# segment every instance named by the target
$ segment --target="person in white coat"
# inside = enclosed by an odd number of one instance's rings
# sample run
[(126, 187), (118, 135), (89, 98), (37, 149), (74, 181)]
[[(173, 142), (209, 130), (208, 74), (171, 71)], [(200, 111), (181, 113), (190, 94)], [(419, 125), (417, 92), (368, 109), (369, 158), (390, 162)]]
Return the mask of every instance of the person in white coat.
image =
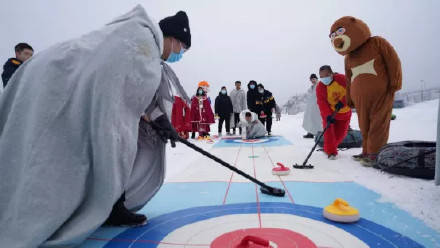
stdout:
[(145, 224), (146, 216), (133, 213), (142, 208), (158, 191), (163, 184), (165, 173), (165, 144), (167, 140), (176, 141), (178, 136), (168, 120), (175, 92), (188, 99), (172, 69), (164, 61), (177, 62), (191, 45), (188, 18), (181, 10), (175, 15), (164, 19), (158, 24), (153, 22), (140, 5), (130, 12), (116, 19), (101, 29), (72, 40), (57, 44), (35, 55), (18, 69), (0, 98), (0, 246), (9, 248), (40, 247), (76, 247), (106, 221), (112, 225), (136, 225)]
[(435, 183), (436, 185), (440, 185), (440, 99), (439, 102), (438, 113), (437, 128), (437, 132), (436, 151), (436, 161), (435, 178)]
[(317, 102), (316, 91), (316, 86), (319, 81), (316, 74), (311, 74), (310, 79), (311, 85), (307, 93), (308, 94), (306, 108), (305, 113), (304, 111), (303, 127), (308, 133), (302, 137), (306, 138), (313, 138), (318, 132), (322, 131), (322, 122), (319, 109)]
[(280, 121), (282, 112), (282, 110), (278, 104), (277, 103), (275, 109), (276, 117), (276, 121)]
[(239, 115), (243, 110), (247, 109), (246, 94), (246, 92), (242, 89), (241, 88), (241, 82), (236, 80), (235, 85), (235, 89), (231, 91), (230, 96), (232, 102), (233, 108), (233, 126), (232, 124), (233, 130), (233, 135), (237, 134), (236, 133), (236, 129), (238, 126), (239, 130), (239, 133), (241, 136), (242, 132), (242, 128), (237, 125), (239, 123), (240, 119)]

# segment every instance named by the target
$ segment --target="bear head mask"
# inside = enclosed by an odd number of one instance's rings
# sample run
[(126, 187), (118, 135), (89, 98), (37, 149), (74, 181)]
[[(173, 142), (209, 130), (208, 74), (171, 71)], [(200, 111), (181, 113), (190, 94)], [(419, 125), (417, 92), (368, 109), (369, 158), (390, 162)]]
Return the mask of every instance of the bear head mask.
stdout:
[(336, 51), (340, 54), (344, 56), (355, 50), (365, 43), (370, 37), (371, 33), (367, 25), (362, 21), (354, 17), (346, 16), (339, 19), (331, 26), (330, 33), (330, 38), (333, 46)]

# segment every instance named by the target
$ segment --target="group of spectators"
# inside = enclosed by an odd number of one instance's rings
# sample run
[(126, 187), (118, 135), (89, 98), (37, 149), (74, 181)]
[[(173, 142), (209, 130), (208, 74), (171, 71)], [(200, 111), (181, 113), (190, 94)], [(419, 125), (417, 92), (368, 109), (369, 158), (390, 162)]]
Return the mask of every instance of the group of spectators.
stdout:
[[(235, 81), (235, 87), (228, 96), (227, 88), (223, 86), (215, 100), (215, 114), (219, 117), (218, 130), (220, 136), (222, 132), (223, 123), (225, 123), (226, 135), (233, 135), (237, 134), (236, 130), (238, 129), (238, 134), (242, 135), (243, 126), (247, 126), (246, 122), (251, 122), (245, 120), (253, 120), (257, 125), (256, 121), (260, 122), (265, 128), (265, 133), (270, 136), (272, 131), (272, 122), (273, 114), (280, 113), (279, 109), (276, 104), (275, 99), (271, 92), (264, 88), (263, 84), (257, 84), (256, 81), (252, 80), (248, 83), (248, 88), (247, 93), (241, 88), (241, 81)], [(256, 118), (252, 118), (253, 114)], [(245, 136), (249, 136), (248, 132)], [(249, 128), (246, 129), (249, 133)], [(232, 128), (232, 134), (230, 131)]]

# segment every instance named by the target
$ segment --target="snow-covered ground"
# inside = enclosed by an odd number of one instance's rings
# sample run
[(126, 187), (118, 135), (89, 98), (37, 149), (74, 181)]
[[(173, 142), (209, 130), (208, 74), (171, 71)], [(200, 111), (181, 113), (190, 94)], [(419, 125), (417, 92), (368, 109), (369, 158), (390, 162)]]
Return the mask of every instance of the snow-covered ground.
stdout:
[[(370, 189), (382, 195), (381, 201), (391, 202), (423, 221), (435, 230), (440, 231), (440, 212), (438, 208), (440, 204), (440, 187), (436, 187), (433, 181), (417, 179), (389, 174), (372, 168), (366, 168), (351, 159), (352, 155), (360, 153), (361, 149), (352, 149), (340, 152), (338, 160), (330, 162), (322, 152), (315, 152), (309, 162), (320, 168), (313, 171), (315, 177), (322, 173), (327, 175), (326, 171), (331, 171), (333, 175), (341, 175), (334, 180), (344, 180), (349, 179)], [(397, 115), (397, 119), (392, 121), (389, 142), (395, 142), (405, 140), (417, 140), (436, 141), (438, 99), (409, 106), (403, 109), (396, 109), (392, 112)], [(283, 115), (280, 122), (274, 122), (273, 134), (283, 136), (292, 142), (295, 148), (292, 152), (294, 161), (282, 161), (287, 164), (299, 163), (303, 161), (313, 145), (313, 141), (309, 139), (303, 139), (302, 136), (305, 132), (302, 128), (303, 113), (292, 116)], [(201, 155), (180, 144), (175, 148), (167, 147), (167, 179), (177, 175), (183, 171)], [(358, 129), (357, 117), (354, 113), (351, 123), (352, 128)], [(203, 142), (195, 142), (200, 146), (208, 150), (212, 148), (212, 144), (207, 144)], [(272, 150), (273, 158), (281, 157), (285, 154), (276, 154), (276, 150)], [(212, 129), (216, 130), (213, 124)]]

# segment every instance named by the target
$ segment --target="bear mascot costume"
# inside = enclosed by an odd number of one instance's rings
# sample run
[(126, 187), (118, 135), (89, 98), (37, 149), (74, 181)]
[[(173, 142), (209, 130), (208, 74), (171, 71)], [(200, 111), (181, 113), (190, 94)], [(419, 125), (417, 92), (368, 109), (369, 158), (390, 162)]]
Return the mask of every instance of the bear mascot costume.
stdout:
[(380, 149), (387, 143), (389, 134), (390, 121), (395, 92), (401, 89), (402, 83), (402, 77), (401, 64), (398, 56), (391, 44), (383, 38), (378, 36), (371, 37), (370, 31), (367, 25), (362, 21), (353, 17), (347, 16), (339, 19), (331, 26), (330, 35), (331, 41), (334, 48), (337, 52), (345, 57), (345, 69), (347, 80), (347, 102), (350, 107), (355, 107), (358, 115), (358, 119), (363, 138), (363, 149), (362, 154), (355, 155), (354, 159), (359, 161), (366, 166), (372, 166)]

